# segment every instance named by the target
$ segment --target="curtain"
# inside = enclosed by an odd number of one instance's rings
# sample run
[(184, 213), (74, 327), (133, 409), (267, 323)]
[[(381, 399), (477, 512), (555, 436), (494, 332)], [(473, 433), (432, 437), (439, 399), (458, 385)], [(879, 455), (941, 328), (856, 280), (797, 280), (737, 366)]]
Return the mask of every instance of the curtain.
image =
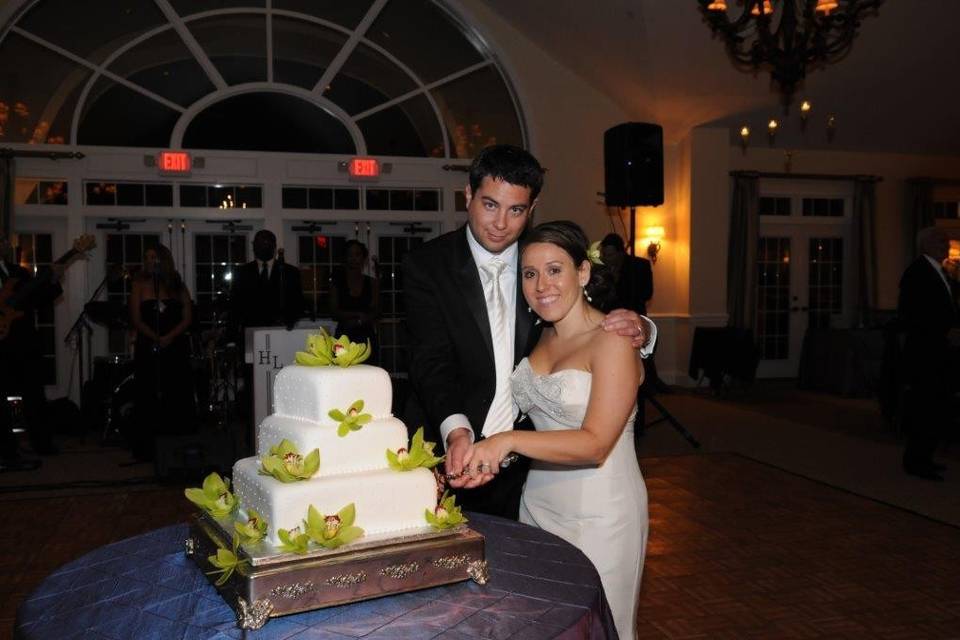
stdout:
[(735, 173), (728, 242), (727, 297), (728, 326), (744, 329), (753, 329), (756, 315), (757, 273), (757, 249), (759, 238), (759, 173)]
[(907, 262), (911, 261), (917, 256), (916, 243), (916, 237), (919, 230), (927, 227), (934, 226), (933, 201), (933, 181), (921, 178), (907, 180), (906, 187), (906, 214), (905, 237), (907, 245), (906, 250)]
[(4, 236), (9, 237), (12, 227), (14, 188), (14, 161), (13, 157), (0, 155), (0, 231)]
[(863, 326), (872, 323), (872, 312), (876, 310), (878, 289), (877, 285), (878, 271), (875, 236), (876, 212), (876, 183), (874, 178), (867, 176), (858, 176), (854, 182), (853, 209), (853, 243), (852, 252), (856, 259), (857, 316), (859, 325)]

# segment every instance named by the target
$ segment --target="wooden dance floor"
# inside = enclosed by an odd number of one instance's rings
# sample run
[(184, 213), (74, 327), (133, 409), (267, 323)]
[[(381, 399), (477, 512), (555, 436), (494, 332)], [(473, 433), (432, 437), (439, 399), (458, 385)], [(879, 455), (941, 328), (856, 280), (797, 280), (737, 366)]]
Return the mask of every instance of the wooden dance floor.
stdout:
[[(960, 638), (960, 530), (902, 510), (868, 500), (736, 455), (707, 454), (641, 460), (650, 496), (651, 530), (639, 607), (639, 637), (644, 638)], [(18, 603), (54, 568), (100, 545), (186, 519), (190, 509), (179, 487), (155, 487), (76, 496), (34, 498), (28, 493), (0, 495), (0, 576), (0, 639), (11, 638)]]

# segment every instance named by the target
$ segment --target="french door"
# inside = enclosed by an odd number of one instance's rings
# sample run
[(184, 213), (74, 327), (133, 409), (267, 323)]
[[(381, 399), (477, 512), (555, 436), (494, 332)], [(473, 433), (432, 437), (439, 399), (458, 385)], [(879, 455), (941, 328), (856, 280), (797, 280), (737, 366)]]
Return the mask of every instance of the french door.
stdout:
[(850, 198), (843, 192), (785, 194), (765, 195), (761, 198), (760, 234), (757, 249), (756, 335), (760, 358), (757, 375), (766, 378), (791, 378), (797, 376), (804, 337), (808, 329), (849, 328), (854, 319), (855, 302), (853, 258), (851, 249)]
[(405, 312), (403, 305), (403, 281), (400, 267), (404, 255), (439, 233), (439, 222), (416, 222), (292, 220), (285, 223), (284, 241), (287, 247), (296, 247), (295, 257), (287, 253), (287, 261), (299, 265), (308, 312), (315, 318), (327, 318), (331, 316), (330, 301), (330, 288), (335, 273), (345, 266), (345, 243), (353, 238), (367, 245), (370, 256), (364, 272), (378, 280), (380, 315), (378, 326), (379, 348), (378, 363), (396, 377), (405, 377), (407, 373), (405, 346), (402, 328)]

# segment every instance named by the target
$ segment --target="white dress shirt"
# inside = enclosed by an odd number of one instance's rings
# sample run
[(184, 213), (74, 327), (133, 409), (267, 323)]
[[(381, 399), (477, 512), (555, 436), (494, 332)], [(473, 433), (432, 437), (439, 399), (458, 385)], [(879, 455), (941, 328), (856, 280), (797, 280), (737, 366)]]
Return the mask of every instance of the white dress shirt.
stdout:
[[(501, 290), (506, 307), (506, 314), (510, 336), (508, 349), (510, 353), (509, 361), (506, 365), (512, 370), (514, 358), (515, 334), (517, 299), (517, 274), (519, 249), (517, 243), (512, 244), (499, 254), (494, 254), (485, 249), (474, 237), (469, 227), (465, 227), (469, 247), (481, 282), (487, 277), (481, 271), (480, 267), (496, 257), (507, 266), (499, 278)], [(448, 434), (456, 428), (465, 427), (469, 433), (472, 442), (474, 438), (472, 426), (465, 414), (452, 414), (443, 420), (440, 426), (441, 437), (445, 448)], [(503, 373), (498, 371), (496, 376), (500, 378)], [(488, 312), (488, 324), (491, 318)]]

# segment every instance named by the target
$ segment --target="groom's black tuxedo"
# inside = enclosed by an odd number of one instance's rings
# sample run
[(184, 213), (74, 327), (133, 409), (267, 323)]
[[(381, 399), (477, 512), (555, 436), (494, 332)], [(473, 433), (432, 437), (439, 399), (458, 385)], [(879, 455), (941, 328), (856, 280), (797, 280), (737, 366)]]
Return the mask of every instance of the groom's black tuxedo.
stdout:
[[(493, 347), (483, 287), (467, 239), (465, 226), (431, 241), (406, 256), (403, 262), (403, 281), (410, 353), (409, 369), (412, 392), (403, 418), (411, 431), (423, 424), (427, 440), (439, 443), (441, 438), (439, 427), (443, 420), (453, 414), (466, 414), (478, 441), (494, 393), (496, 376)], [(480, 488), (458, 491), (458, 503), (469, 509), (516, 519), (520, 493), (527, 465), (525, 460), (498, 474), (496, 479)], [(514, 365), (536, 345), (540, 331), (522, 296), (519, 273), (517, 280), (514, 358)]]

